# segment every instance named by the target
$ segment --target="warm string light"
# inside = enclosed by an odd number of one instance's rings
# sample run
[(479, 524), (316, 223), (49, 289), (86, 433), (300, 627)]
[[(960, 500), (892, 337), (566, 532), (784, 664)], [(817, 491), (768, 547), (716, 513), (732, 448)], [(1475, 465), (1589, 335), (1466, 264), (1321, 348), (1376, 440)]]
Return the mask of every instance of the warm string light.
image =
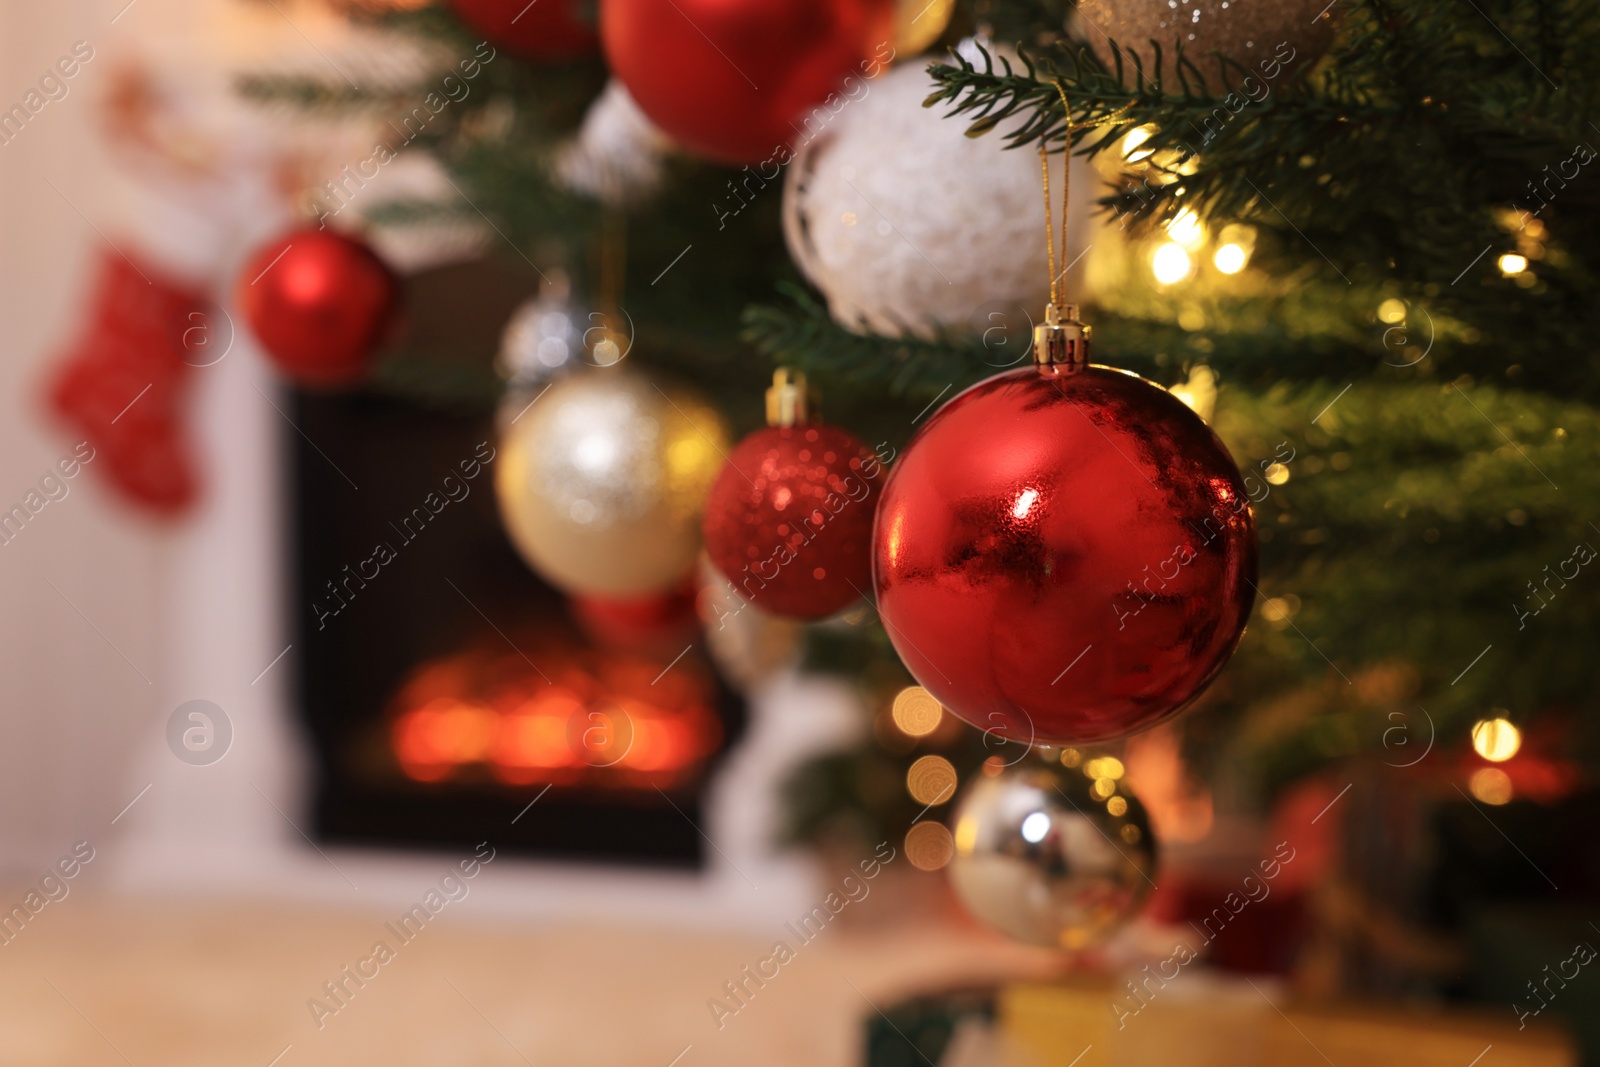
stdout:
[(919, 686), (909, 686), (899, 692), (894, 699), (891, 709), (891, 717), (896, 726), (909, 737), (918, 738), (931, 734), (939, 727), (943, 716), (943, 709), (936, 699), (925, 689)]
[(1248, 261), (1248, 255), (1240, 245), (1229, 243), (1220, 246), (1214, 254), (1213, 263), (1220, 272), (1231, 275), (1240, 272)]
[(956, 844), (950, 832), (942, 823), (930, 820), (917, 822), (908, 832), (904, 840), (904, 850), (910, 862), (920, 870), (931, 871), (941, 869), (949, 863), (955, 852)]
[(906, 782), (908, 792), (917, 803), (932, 807), (946, 803), (954, 798), (959, 778), (953, 765), (944, 757), (936, 755), (925, 755), (914, 762), (908, 771)]
[[(1224, 227), (1213, 243), (1212, 236), (1196, 211), (1187, 207), (1181, 209), (1162, 226), (1166, 238), (1149, 250), (1149, 264), (1153, 277), (1162, 287), (1173, 286), (1195, 277), (1201, 264), (1207, 261), (1222, 276), (1238, 275), (1247, 267), (1254, 251), (1256, 234), (1254, 227), (1234, 222)], [(1144, 147), (1157, 132), (1154, 126), (1147, 124), (1131, 129), (1122, 140), (1121, 153), (1125, 163), (1137, 165), (1152, 159), (1156, 150)], [(1192, 173), (1191, 166), (1179, 166), (1182, 173)]]
[(1469, 789), (1473, 796), (1484, 803), (1499, 806), (1510, 802), (1514, 795), (1513, 785), (1509, 775), (1498, 767), (1486, 767), (1475, 771), (1469, 779)]
[(1163, 285), (1173, 285), (1188, 278), (1192, 269), (1192, 260), (1183, 246), (1175, 242), (1167, 242), (1158, 246), (1154, 251), (1151, 258), (1152, 271), (1157, 281)]
[(1496, 717), (1479, 721), (1473, 726), (1471, 736), (1474, 749), (1485, 760), (1497, 763), (1506, 761), (1514, 757), (1521, 748), (1521, 732), (1508, 718)]

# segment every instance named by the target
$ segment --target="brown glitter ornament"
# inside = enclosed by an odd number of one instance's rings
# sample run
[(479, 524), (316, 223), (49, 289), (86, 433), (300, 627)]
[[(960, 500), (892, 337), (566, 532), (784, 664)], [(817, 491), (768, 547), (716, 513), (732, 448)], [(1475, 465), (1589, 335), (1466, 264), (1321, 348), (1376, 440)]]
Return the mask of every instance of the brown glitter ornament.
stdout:
[(1247, 76), (1231, 70), (1221, 84), (1213, 51), (1249, 70), (1263, 86), (1310, 69), (1327, 51), (1333, 39), (1333, 22), (1325, 0), (1081, 0), (1077, 8), (1085, 24), (1083, 33), (1097, 57), (1110, 68), (1114, 65), (1109, 41), (1115, 41), (1124, 53), (1124, 69), (1131, 75), (1133, 66), (1129, 51), (1136, 53), (1148, 76), (1155, 74), (1152, 39), (1162, 47), (1161, 75), (1164, 81), (1175, 80), (1175, 46), (1181, 43), (1186, 57), (1200, 69), (1211, 92), (1243, 94), (1241, 98), (1258, 99), (1262, 90), (1243, 84)]

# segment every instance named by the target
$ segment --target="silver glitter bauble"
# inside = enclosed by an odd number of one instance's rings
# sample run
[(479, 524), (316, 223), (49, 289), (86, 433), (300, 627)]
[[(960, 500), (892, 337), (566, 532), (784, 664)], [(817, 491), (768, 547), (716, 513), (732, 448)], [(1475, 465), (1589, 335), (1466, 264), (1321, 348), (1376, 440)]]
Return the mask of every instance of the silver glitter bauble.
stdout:
[(527, 300), (516, 309), (503, 330), (495, 369), (506, 384), (506, 405), (514, 415), (530, 397), (554, 377), (580, 365), (607, 367), (626, 357), (631, 341), (626, 321), (612, 322), (599, 312), (587, 311), (574, 301), (566, 274), (552, 269), (538, 295)]
[[(1174, 46), (1181, 41), (1186, 58), (1197, 65), (1212, 92), (1244, 94), (1239, 99), (1262, 99), (1273, 83), (1304, 73), (1326, 53), (1333, 39), (1333, 21), (1325, 0), (1080, 0), (1077, 13), (1087, 23), (1082, 34), (1103, 63), (1113, 64), (1108, 38), (1124, 50), (1124, 71), (1131, 76), (1133, 64), (1125, 55), (1130, 49), (1139, 56), (1148, 77), (1154, 73), (1151, 40), (1160, 44), (1163, 54), (1162, 77), (1170, 82), (1175, 76)], [(1256, 81), (1255, 87), (1243, 84), (1247, 75), (1234, 71), (1220, 81), (1213, 51), (1244, 67)]]
[(583, 348), (583, 324), (566, 300), (554, 300), (542, 296), (529, 299), (518, 307), (508, 322), (503, 333), (495, 368), (506, 382), (509, 391), (525, 390), (537, 386), (578, 361)]
[(549, 582), (566, 592), (616, 598), (643, 596), (664, 591), (680, 583), (696, 564), (700, 546), (700, 514), (730, 442), (720, 414), (693, 393), (618, 367), (572, 374), (551, 384), (503, 428), (496, 470), (496, 491), (505, 528), (522, 557)]
[(1156, 865), (1155, 844), (1143, 806), (1120, 781), (1121, 765), (1110, 759), (1117, 777), (1111, 777), (1105, 760), (1090, 760), (1078, 771), (1051, 766), (1018, 766), (993, 777), (979, 777), (968, 786), (953, 815), (954, 856), (948, 872), (957, 897), (975, 917), (1016, 939), (1038, 945), (1078, 951), (1103, 940), (1133, 917), (1150, 889)]

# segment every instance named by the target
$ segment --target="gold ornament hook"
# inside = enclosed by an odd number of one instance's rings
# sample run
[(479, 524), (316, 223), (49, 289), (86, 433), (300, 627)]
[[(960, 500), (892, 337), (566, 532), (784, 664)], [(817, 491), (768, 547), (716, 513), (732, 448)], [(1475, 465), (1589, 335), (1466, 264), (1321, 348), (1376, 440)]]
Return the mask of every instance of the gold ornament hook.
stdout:
[(772, 386), (766, 391), (766, 417), (769, 426), (788, 427), (805, 424), (811, 421), (817, 405), (817, 397), (814, 391), (810, 390), (804, 373), (781, 367), (774, 371)]
[[(1056, 251), (1050, 191), (1048, 137), (1041, 135), (1040, 150), (1048, 265), (1050, 273), (1049, 294), (1045, 322), (1034, 328), (1033, 355), (1040, 372), (1054, 376), (1078, 373), (1089, 365), (1088, 348), (1090, 329), (1078, 320), (1078, 305), (1063, 303), (1061, 296), (1061, 285), (1065, 267), (1059, 274), (1056, 269)], [(1056, 82), (1065, 112), (1060, 250), (1062, 261), (1066, 260), (1070, 188), (1072, 133), (1075, 127), (1064, 87)]]
[(1089, 344), (1091, 328), (1078, 320), (1078, 304), (1065, 304), (1059, 308), (1055, 303), (1049, 303), (1046, 310), (1046, 321), (1033, 329), (1033, 352), (1035, 363), (1041, 373), (1053, 376), (1070, 375), (1086, 369), (1089, 365)]
[[(1035, 362), (1041, 373), (1052, 375), (1074, 374), (1089, 366), (1090, 327), (1078, 320), (1078, 304), (1064, 302), (1062, 298), (1063, 267), (1059, 274), (1056, 269), (1056, 248), (1050, 191), (1048, 133), (1041, 135), (1039, 144), (1045, 212), (1045, 224), (1050, 283), (1045, 322), (1034, 328), (1033, 349)], [(1070, 169), (1074, 131), (1109, 125), (1121, 120), (1132, 108), (1130, 103), (1095, 120), (1075, 123), (1065, 87), (1059, 80), (1055, 84), (1065, 113), (1062, 206), (1060, 237), (1061, 260), (1066, 261), (1070, 187)]]

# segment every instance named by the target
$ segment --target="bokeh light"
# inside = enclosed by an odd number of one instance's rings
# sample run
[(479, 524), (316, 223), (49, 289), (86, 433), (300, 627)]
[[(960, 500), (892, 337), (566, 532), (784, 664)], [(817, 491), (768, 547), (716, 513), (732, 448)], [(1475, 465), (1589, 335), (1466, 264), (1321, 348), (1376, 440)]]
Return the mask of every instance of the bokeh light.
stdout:
[(1477, 721), (1472, 730), (1472, 741), (1474, 749), (1481, 757), (1492, 762), (1503, 762), (1514, 757), (1521, 747), (1521, 735), (1516, 726), (1503, 716)]
[(949, 863), (954, 853), (954, 843), (951, 833), (942, 823), (930, 821), (916, 823), (905, 836), (904, 847), (907, 858), (918, 869), (928, 871), (939, 870)]
[(1512, 781), (1506, 772), (1497, 767), (1480, 768), (1473, 773), (1469, 781), (1469, 788), (1473, 796), (1484, 803), (1497, 806), (1507, 804), (1514, 796)]
[(1124, 158), (1129, 162), (1136, 163), (1148, 158), (1153, 150), (1148, 149), (1141, 151), (1141, 146), (1146, 143), (1157, 130), (1153, 125), (1143, 125), (1132, 130), (1123, 138), (1122, 151)]
[(920, 686), (910, 686), (900, 691), (893, 701), (891, 716), (896, 726), (907, 735), (913, 737), (923, 737), (935, 731), (942, 721), (943, 709), (935, 698)]
[(1187, 250), (1191, 251), (1198, 248), (1206, 242), (1206, 230), (1198, 215), (1191, 209), (1185, 208), (1166, 224), (1166, 231), (1169, 238)]
[(953, 765), (944, 757), (936, 755), (927, 755), (916, 760), (908, 770), (906, 781), (908, 792), (919, 803), (930, 806), (947, 802), (955, 795), (958, 777)]
[(1089, 777), (1098, 779), (1100, 778), (1119, 779), (1125, 774), (1125, 768), (1122, 762), (1115, 757), (1103, 756), (1089, 760), (1084, 766), (1084, 773)]
[(1187, 278), (1192, 268), (1192, 261), (1187, 251), (1178, 243), (1169, 241), (1159, 246), (1152, 255), (1152, 271), (1157, 281), (1164, 285), (1172, 285)]
[(1240, 244), (1228, 243), (1218, 247), (1213, 257), (1213, 263), (1220, 272), (1231, 275), (1241, 272), (1248, 263), (1249, 254)]

